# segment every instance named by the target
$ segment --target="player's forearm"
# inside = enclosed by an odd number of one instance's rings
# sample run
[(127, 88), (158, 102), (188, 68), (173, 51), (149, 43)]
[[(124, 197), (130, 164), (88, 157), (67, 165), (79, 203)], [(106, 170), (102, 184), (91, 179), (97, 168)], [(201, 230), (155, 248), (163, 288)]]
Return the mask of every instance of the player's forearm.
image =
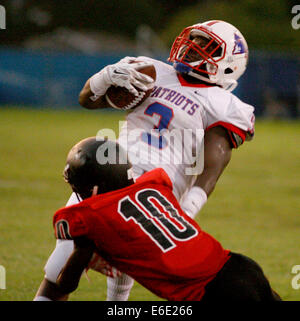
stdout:
[(105, 96), (100, 96), (96, 99), (94, 100), (90, 97), (94, 97), (95, 94), (92, 91), (90, 87), (90, 81), (88, 80), (81, 91), (79, 95), (79, 104), (83, 107), (89, 109), (94, 109), (107, 108), (108, 106), (107, 102), (106, 101)]
[(53, 301), (64, 301), (68, 300), (68, 295), (76, 290), (83, 271), (87, 265), (91, 258), (93, 253), (93, 249), (92, 245), (87, 247), (77, 247), (73, 252), (71, 256), (58, 277), (56, 283), (51, 282), (45, 278), (42, 282), (35, 296), (34, 301), (42, 301), (46, 300)]
[(189, 191), (185, 197), (180, 204), (182, 208), (190, 217), (194, 218), (197, 214), (202, 208), (207, 201), (208, 196), (212, 193), (214, 189), (218, 179), (221, 174), (221, 170), (217, 170), (214, 167), (204, 168), (203, 173), (199, 176), (198, 176), (196, 181), (193, 187)]
[(78, 286), (79, 281), (84, 270), (88, 265), (92, 257), (94, 250), (94, 245), (87, 240), (83, 239), (78, 241), (77, 239), (75, 242), (75, 248), (72, 254), (65, 265), (57, 279), (56, 284), (58, 285), (59, 289), (62, 293), (70, 293), (76, 290)]
[(202, 174), (198, 176), (194, 186), (197, 186), (203, 189), (208, 197), (210, 196), (210, 195), (213, 191), (222, 172), (222, 170), (221, 169), (217, 169), (213, 167), (209, 167), (211, 168), (205, 168)]
[(57, 284), (51, 282), (45, 278), (44, 278), (38, 290), (34, 299), (34, 301), (67, 301), (68, 299), (68, 294), (62, 292)]
[(225, 129), (221, 127), (215, 127), (208, 131), (205, 136), (204, 147), (205, 152), (204, 155), (204, 169), (202, 173), (198, 176), (196, 181), (195, 186), (201, 187), (206, 193), (208, 197), (213, 191), (219, 178), (223, 172), (230, 161), (232, 152), (232, 149), (228, 139), (228, 135)]
[(231, 157), (231, 147), (229, 143), (226, 131), (222, 128), (215, 127), (208, 131), (205, 136), (204, 147), (205, 151), (204, 158), (204, 171), (198, 176), (194, 185), (181, 202), (181, 205), (184, 210), (189, 216), (194, 217), (201, 209), (206, 202), (208, 197), (213, 191), (219, 178), (229, 162)]

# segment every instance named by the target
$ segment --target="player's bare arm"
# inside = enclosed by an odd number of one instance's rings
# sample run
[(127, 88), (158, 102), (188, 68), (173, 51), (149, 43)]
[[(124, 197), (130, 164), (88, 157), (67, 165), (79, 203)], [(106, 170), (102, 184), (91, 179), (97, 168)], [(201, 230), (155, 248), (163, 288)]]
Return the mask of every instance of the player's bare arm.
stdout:
[(92, 91), (90, 85), (90, 80), (89, 78), (86, 82), (79, 95), (79, 104), (83, 107), (89, 109), (98, 109), (105, 108), (109, 107), (104, 95), (97, 98), (95, 97), (97, 99), (92, 99), (95, 95)]
[(91, 259), (94, 252), (94, 244), (90, 241), (84, 237), (79, 237), (81, 238), (74, 239), (74, 250), (72, 254), (58, 277), (56, 283), (60, 291), (60, 292), (68, 294), (76, 290), (78, 286), (79, 281), (84, 270), (88, 265)]
[(213, 191), (219, 178), (229, 162), (231, 158), (232, 148), (226, 128), (219, 126), (212, 128), (205, 133), (204, 140), (204, 168), (202, 174), (198, 176), (194, 185), (182, 201), (181, 205), (184, 210), (189, 216), (194, 217), (196, 216), (206, 202), (208, 197)]
[(51, 282), (45, 278), (44, 278), (40, 285), (40, 286), (35, 296), (34, 301), (67, 301), (68, 299), (68, 295), (60, 291), (60, 290), (56, 283)]
[(204, 169), (202, 174), (198, 176), (195, 185), (201, 187), (205, 192), (208, 196), (212, 193), (219, 178), (228, 164), (231, 158), (232, 148), (228, 136), (227, 130), (220, 126), (212, 128), (205, 133), (204, 142)]
[(46, 298), (51, 301), (64, 301), (68, 300), (69, 293), (73, 292), (77, 287), (82, 274), (84, 270), (88, 265), (90, 261), (94, 251), (93, 243), (86, 239), (82, 237), (74, 240), (74, 248), (73, 252), (66, 263), (59, 275), (57, 279), (56, 283), (51, 282), (45, 278), (42, 282), (36, 294), (36, 298)]

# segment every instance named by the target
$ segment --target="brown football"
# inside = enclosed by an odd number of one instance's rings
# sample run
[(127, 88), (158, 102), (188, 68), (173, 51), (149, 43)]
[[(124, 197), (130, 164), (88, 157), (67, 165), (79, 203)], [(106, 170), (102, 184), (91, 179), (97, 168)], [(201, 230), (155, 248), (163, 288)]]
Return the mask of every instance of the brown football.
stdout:
[[(135, 87), (140, 95), (136, 96), (131, 93), (124, 87), (110, 86), (107, 91), (105, 96), (107, 101), (111, 107), (118, 109), (132, 109), (138, 106), (148, 98), (151, 93), (153, 88), (144, 91), (136, 87)], [(151, 77), (155, 82), (156, 78), (156, 72), (155, 67), (153, 65), (137, 69), (138, 71)]]

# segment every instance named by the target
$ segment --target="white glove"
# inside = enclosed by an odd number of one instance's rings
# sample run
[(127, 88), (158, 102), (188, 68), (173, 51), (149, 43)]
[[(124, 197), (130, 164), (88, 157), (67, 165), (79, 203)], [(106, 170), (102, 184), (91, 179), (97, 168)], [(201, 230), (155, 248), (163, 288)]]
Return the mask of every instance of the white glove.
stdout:
[(199, 187), (195, 186), (193, 187), (192, 187), (181, 201), (180, 203), (181, 207), (186, 214), (192, 218), (194, 218), (201, 209), (206, 202), (207, 200), (207, 195), (203, 189)]
[(119, 62), (115, 64), (107, 66), (99, 72), (94, 75), (90, 78), (90, 86), (91, 90), (97, 97), (102, 96), (106, 93), (107, 89), (112, 85), (117, 86), (124, 87), (132, 93), (133, 95), (138, 96), (138, 92), (135, 87), (145, 91), (152, 88), (154, 84), (154, 80), (150, 77), (137, 71), (140, 70), (139, 69), (153, 65), (149, 62), (138, 62), (128, 63), (133, 61), (134, 57), (126, 57)]

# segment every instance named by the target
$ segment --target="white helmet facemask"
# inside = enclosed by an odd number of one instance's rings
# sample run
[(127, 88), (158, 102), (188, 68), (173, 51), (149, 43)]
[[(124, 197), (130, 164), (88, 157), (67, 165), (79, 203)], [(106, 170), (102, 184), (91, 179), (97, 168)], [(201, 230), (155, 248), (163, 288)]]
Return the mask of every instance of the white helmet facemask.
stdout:
[(192, 26), (185, 28), (175, 40), (171, 49), (169, 61), (173, 62), (174, 68), (180, 73), (184, 73), (203, 81), (221, 86), (225, 89), (231, 91), (236, 87), (238, 78), (242, 75), (246, 68), (248, 57), (248, 46), (243, 36), (235, 27), (228, 23), (219, 20), (215, 20)]

